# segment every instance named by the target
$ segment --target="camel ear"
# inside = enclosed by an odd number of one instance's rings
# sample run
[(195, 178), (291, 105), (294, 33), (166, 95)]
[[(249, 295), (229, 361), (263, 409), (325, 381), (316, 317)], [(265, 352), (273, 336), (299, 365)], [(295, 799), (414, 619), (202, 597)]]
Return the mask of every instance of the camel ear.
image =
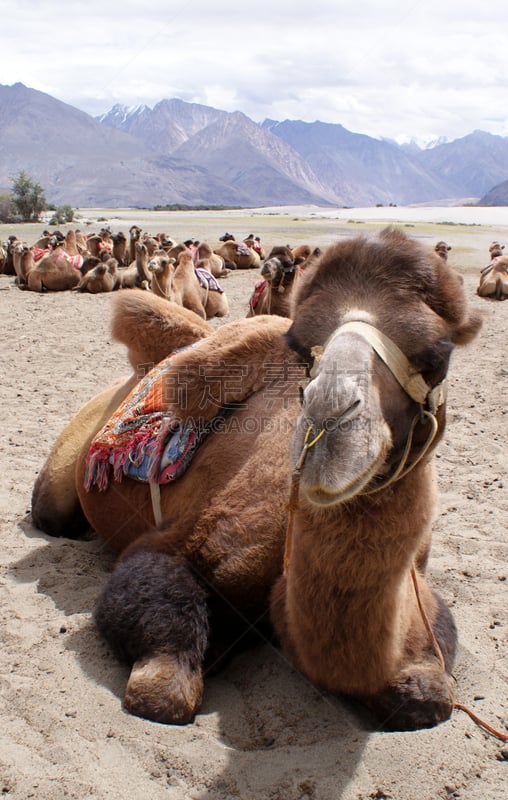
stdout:
[(452, 335), (452, 341), (459, 346), (466, 345), (474, 339), (480, 330), (482, 326), (485, 313), (479, 310), (474, 310), (469, 313), (468, 318), (460, 325), (455, 330)]

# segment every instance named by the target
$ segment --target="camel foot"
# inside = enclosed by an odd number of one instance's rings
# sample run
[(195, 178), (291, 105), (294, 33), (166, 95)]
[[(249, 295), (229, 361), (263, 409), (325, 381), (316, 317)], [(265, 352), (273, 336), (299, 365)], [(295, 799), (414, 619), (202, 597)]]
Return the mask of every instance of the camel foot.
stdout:
[(362, 704), (375, 714), (380, 724), (381, 729), (389, 731), (406, 731), (432, 727), (448, 719), (451, 715), (454, 705), (454, 693), (455, 683), (453, 678), (442, 670), (439, 664), (424, 664), (413, 666), (402, 671), (398, 678), (376, 696), (359, 698)]
[(201, 671), (192, 670), (175, 656), (163, 654), (157, 656), (141, 659), (134, 664), (127, 685), (124, 700), (124, 707), (131, 714), (160, 723), (173, 724), (186, 724), (191, 722), (202, 701), (203, 689), (203, 680)]

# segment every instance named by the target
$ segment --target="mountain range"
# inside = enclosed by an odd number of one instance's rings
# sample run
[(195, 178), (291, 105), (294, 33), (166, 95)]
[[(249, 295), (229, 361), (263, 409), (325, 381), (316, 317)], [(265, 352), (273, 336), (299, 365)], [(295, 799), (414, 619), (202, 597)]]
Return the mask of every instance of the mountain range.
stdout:
[(279, 205), (355, 206), (462, 203), (476, 201), (508, 206), (508, 138), (477, 130), (462, 138), (425, 148), (378, 139), (346, 130), (342, 125), (316, 122), (266, 120), (260, 125), (241, 112), (228, 112), (174, 98), (162, 100), (152, 108), (116, 106), (97, 119), (49, 95), (17, 83), (12, 86), (0, 86), (0, 191), (9, 191), (12, 179), (23, 170), (43, 187), (49, 202), (80, 207), (148, 207), (169, 205), (257, 207)]

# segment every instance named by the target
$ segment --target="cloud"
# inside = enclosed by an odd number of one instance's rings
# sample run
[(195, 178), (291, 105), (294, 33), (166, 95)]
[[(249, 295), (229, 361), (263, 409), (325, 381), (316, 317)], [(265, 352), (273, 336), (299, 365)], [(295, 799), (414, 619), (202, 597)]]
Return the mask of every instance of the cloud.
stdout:
[(259, 122), (266, 117), (339, 123), (356, 132), (399, 139), (455, 138), (478, 128), (505, 135), (508, 131), (508, 116), (503, 111), (503, 95), (508, 67), (508, 51), (504, 29), (506, 11), (500, 0), (478, 6), (476, 1), (409, 0), (403, 7), (399, 2), (316, 0), (311, 4), (296, 4), (291, 0), (215, 0), (154, 0), (149, 3), (88, 0), (86, 4), (68, 4), (63, 12), (60, 0), (3, 0), (2, 5), (10, 7), (8, 31), (2, 41), (2, 80), (6, 83), (22, 82), (95, 115), (105, 112), (115, 103), (153, 105), (163, 98), (176, 97), (230, 111), (239, 110)]

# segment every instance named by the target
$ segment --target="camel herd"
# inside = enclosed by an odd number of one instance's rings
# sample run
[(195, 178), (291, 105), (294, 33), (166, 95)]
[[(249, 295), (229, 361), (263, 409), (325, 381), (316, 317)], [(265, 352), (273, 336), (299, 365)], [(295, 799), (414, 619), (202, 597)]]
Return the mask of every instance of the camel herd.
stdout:
[(319, 248), (311, 249), (308, 245), (276, 247), (266, 256), (258, 236), (250, 235), (241, 242), (236, 242), (231, 234), (224, 233), (215, 249), (208, 243), (195, 241), (177, 242), (165, 234), (152, 235), (133, 224), (129, 231), (129, 240), (123, 232), (113, 234), (107, 227), (86, 237), (78, 230), (69, 230), (65, 236), (59, 232), (44, 231), (40, 239), (30, 245), (11, 235), (0, 251), (0, 273), (14, 276), (19, 289), (39, 292), (68, 290), (94, 294), (125, 289), (142, 289), (189, 309), (204, 319), (227, 316), (229, 309), (227, 297), (218, 279), (227, 277), (232, 269), (256, 269), (262, 273), (249, 302), (248, 317), (269, 313), (290, 316), (289, 299), (293, 281), (306, 264), (319, 254)]
[[(229, 310), (228, 299), (218, 279), (227, 277), (232, 269), (257, 269), (261, 274), (248, 301), (247, 317), (263, 314), (274, 314), (291, 317), (290, 302), (293, 285), (298, 276), (321, 252), (319, 248), (311, 249), (307, 244), (296, 247), (276, 246), (267, 256), (259, 238), (250, 233), (242, 242), (237, 242), (232, 234), (226, 232), (215, 247), (205, 242), (193, 241), (177, 242), (165, 233), (151, 234), (132, 224), (128, 237), (122, 232), (112, 233), (108, 227), (86, 236), (79, 230), (70, 230), (66, 233), (44, 231), (39, 240), (30, 245), (11, 235), (0, 247), (0, 274), (14, 275), (16, 285), (21, 289), (39, 292), (68, 290), (95, 294), (127, 288), (144, 289), (193, 311), (205, 319), (228, 316)], [(487, 299), (504, 300), (508, 295), (508, 256), (503, 255), (504, 246), (496, 241), (489, 247), (489, 263), (481, 269), (477, 294)], [(447, 261), (452, 246), (440, 240), (433, 249), (442, 260)]]

